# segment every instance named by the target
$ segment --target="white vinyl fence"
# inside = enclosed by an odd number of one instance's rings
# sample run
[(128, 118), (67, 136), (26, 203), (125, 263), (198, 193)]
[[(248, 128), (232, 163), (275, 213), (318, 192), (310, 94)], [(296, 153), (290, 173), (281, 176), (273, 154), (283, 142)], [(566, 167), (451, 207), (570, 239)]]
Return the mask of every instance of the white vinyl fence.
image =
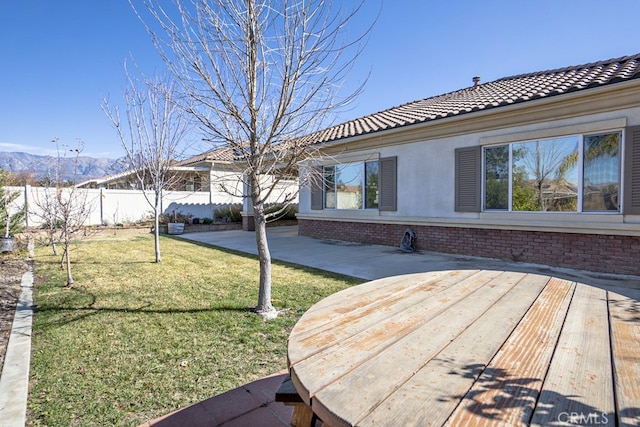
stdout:
[[(84, 201), (90, 212), (84, 225), (111, 225), (119, 223), (135, 223), (152, 217), (152, 210), (142, 191), (135, 190), (87, 189), (64, 189), (67, 196), (72, 192), (74, 196)], [(172, 191), (162, 193), (161, 209), (163, 214), (170, 215), (174, 213), (200, 218), (214, 218), (214, 211), (219, 208), (242, 202), (242, 198), (219, 192), (192, 192)], [(14, 212), (26, 205), (27, 213), (26, 226), (31, 227), (38, 227), (46, 222), (48, 206), (55, 195), (56, 188), (24, 186), (26, 187), (4, 187), (9, 191), (21, 194), (10, 207)], [(153, 201), (153, 192), (147, 192), (148, 197)]]

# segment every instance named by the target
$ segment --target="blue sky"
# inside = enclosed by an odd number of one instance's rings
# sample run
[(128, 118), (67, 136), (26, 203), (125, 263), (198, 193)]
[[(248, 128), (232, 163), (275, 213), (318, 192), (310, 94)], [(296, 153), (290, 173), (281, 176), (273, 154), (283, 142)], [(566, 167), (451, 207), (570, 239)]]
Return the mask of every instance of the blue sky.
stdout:
[[(351, 76), (354, 86), (370, 73), (365, 91), (340, 118), (347, 120), (411, 101), (460, 89), (472, 85), (472, 77), (478, 75), (485, 82), (516, 74), (538, 71), (640, 53), (640, 0), (475, 0), (471, 1), (385, 0), (378, 20), (368, 44)], [(143, 71), (151, 72), (162, 67), (146, 33), (125, 0), (0, 0), (0, 151), (21, 151), (36, 154), (50, 154), (56, 150), (51, 138), (58, 137), (60, 143), (75, 147), (78, 140), (84, 141), (84, 155), (116, 158), (123, 154), (114, 130), (99, 106), (103, 97), (120, 100), (125, 84), (122, 64), (132, 54)], [(368, 19), (378, 11), (379, 1), (368, 1), (363, 19)], [(208, 149), (203, 144), (195, 148)]]

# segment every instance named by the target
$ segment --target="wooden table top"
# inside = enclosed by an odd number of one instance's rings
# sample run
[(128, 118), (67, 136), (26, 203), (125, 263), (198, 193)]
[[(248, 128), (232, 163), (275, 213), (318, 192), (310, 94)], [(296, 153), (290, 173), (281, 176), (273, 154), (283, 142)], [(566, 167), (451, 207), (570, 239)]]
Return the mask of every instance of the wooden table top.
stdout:
[(640, 425), (640, 289), (608, 288), (528, 273), (478, 270), (455, 270), (397, 276), (373, 281), (338, 292), (317, 303), (304, 314), (291, 332), (288, 344), (288, 362), (292, 380), (302, 398), (324, 422), (330, 425), (468, 425), (487, 424), (522, 425)]

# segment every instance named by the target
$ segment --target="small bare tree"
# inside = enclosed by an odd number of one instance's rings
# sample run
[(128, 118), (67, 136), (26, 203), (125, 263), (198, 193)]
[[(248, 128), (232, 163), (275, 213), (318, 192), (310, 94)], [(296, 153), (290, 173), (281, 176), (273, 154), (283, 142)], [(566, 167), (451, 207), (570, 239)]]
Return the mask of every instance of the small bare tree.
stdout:
[[(138, 81), (125, 69), (129, 85), (124, 95), (126, 106), (126, 122), (122, 123), (117, 106), (110, 107), (107, 100), (103, 100), (103, 110), (115, 128), (129, 163), (129, 168), (135, 175), (143, 195), (152, 209), (154, 221), (155, 262), (161, 262), (161, 256), (159, 232), (159, 220), (161, 213), (161, 205), (162, 191), (172, 187), (178, 178), (172, 167), (176, 160), (181, 155), (184, 145), (184, 140), (188, 130), (187, 116), (175, 101), (174, 85), (169, 81), (155, 77), (151, 80)], [(148, 192), (152, 192), (153, 198), (149, 196)]]
[(55, 186), (51, 187), (52, 181), (46, 181), (43, 195), (36, 195), (34, 204), (38, 211), (32, 212), (34, 216), (39, 217), (42, 221), (43, 226), (46, 230), (46, 241), (42, 242), (44, 245), (50, 246), (55, 256), (59, 256), (58, 245), (58, 207), (53, 194)]
[[(48, 241), (53, 247), (54, 254), (59, 255), (57, 247), (58, 243), (62, 247), (61, 267), (65, 269), (67, 277), (66, 286), (72, 287), (74, 283), (70, 253), (72, 243), (79, 238), (86, 236), (85, 224), (92, 210), (92, 204), (88, 198), (88, 192), (84, 189), (76, 188), (79, 164), (79, 158), (84, 143), (80, 142), (78, 147), (70, 149), (64, 145), (62, 151), (55, 137), (52, 142), (56, 144), (57, 155), (53, 179), (48, 180), (53, 186), (45, 188), (44, 194), (35, 198), (34, 203), (36, 210), (34, 214), (42, 218), (48, 229)], [(73, 153), (73, 171), (67, 173), (67, 153)], [(69, 181), (68, 176), (73, 176)]]
[(266, 319), (278, 315), (271, 301), (271, 258), (267, 240), (265, 202), (285, 178), (289, 180), (298, 163), (313, 155), (313, 148), (303, 137), (327, 125), (332, 113), (348, 104), (361, 91), (362, 85), (340, 97), (340, 91), (360, 52), (370, 27), (349, 34), (349, 25), (364, 6), (364, 0), (353, 2), (353, 8), (343, 9), (341, 3), (328, 0), (174, 0), (172, 9), (159, 0), (141, 0), (145, 7), (140, 10), (129, 0), (144, 24), (165, 64), (178, 81), (189, 103), (187, 109), (201, 126), (206, 138), (214, 144), (232, 146), (243, 163), (244, 184), (248, 187), (255, 220), (256, 241), (260, 264), (260, 283), (257, 312)]

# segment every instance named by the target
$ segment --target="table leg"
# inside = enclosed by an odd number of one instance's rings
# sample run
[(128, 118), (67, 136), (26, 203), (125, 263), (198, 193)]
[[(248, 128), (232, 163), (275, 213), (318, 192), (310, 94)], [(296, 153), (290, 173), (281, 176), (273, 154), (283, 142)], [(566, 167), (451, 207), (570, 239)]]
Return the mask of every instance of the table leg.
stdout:
[(310, 406), (304, 405), (295, 405), (294, 408), (291, 420), (291, 425), (294, 427), (310, 427), (315, 424), (316, 418)]

